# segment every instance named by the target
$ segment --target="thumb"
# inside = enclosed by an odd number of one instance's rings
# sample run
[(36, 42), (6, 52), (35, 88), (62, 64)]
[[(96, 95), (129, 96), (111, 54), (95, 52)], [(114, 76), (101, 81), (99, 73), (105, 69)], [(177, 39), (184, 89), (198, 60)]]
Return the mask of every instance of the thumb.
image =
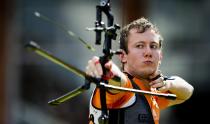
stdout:
[(106, 69), (111, 70), (112, 66), (112, 62), (110, 61), (108, 62), (104, 65)]

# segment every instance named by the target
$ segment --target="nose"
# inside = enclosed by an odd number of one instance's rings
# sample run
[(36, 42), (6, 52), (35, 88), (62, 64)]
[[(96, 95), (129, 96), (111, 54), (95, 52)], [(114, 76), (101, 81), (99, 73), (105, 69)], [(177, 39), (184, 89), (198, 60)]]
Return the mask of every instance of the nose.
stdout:
[(144, 53), (144, 57), (149, 58), (147, 57), (151, 58), (152, 56), (152, 51), (150, 47), (148, 45), (146, 48), (145, 46)]

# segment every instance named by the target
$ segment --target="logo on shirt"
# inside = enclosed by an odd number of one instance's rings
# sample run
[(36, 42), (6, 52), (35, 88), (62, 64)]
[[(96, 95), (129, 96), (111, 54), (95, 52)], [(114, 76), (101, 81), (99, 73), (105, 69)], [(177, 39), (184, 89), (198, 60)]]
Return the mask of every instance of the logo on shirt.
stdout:
[(147, 114), (138, 114), (138, 121), (141, 122), (148, 122), (149, 120), (149, 115)]

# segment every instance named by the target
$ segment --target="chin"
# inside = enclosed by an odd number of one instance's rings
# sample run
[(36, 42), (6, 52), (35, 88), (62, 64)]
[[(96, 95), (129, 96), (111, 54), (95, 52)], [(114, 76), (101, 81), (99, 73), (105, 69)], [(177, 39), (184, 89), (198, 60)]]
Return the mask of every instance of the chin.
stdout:
[(153, 68), (146, 68), (141, 71), (144, 72), (149, 75), (153, 74), (156, 70)]
[(148, 78), (155, 73), (156, 70), (154, 69), (147, 69), (140, 71), (143, 73), (141, 73), (144, 78)]

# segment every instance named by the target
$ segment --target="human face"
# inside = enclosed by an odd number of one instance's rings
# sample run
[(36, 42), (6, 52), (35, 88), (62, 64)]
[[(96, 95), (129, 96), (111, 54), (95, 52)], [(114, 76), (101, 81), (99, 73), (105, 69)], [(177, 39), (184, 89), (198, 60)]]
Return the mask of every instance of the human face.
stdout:
[(162, 58), (161, 47), (160, 49), (159, 39), (160, 35), (157, 34), (153, 29), (149, 28), (143, 33), (139, 33), (137, 29), (131, 29), (129, 33), (128, 40), (128, 53), (123, 52), (122, 56), (121, 54), (121, 60), (123, 64), (124, 62), (124, 71), (125, 71), (136, 77), (141, 78), (147, 79), (151, 76), (155, 74), (155, 72), (157, 72), (159, 64), (160, 64)]

